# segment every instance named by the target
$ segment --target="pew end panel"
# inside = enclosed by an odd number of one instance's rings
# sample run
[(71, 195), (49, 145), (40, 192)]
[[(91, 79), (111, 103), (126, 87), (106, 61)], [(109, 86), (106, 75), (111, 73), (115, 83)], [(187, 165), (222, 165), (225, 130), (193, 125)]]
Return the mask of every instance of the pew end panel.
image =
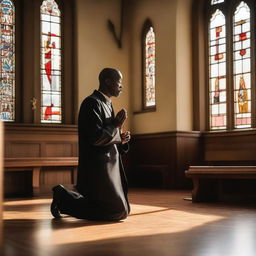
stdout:
[(249, 180), (256, 179), (256, 166), (192, 166), (185, 172), (186, 178), (191, 178), (193, 183), (192, 198), (192, 202), (200, 202), (217, 201), (221, 199), (223, 188), (223, 180)]

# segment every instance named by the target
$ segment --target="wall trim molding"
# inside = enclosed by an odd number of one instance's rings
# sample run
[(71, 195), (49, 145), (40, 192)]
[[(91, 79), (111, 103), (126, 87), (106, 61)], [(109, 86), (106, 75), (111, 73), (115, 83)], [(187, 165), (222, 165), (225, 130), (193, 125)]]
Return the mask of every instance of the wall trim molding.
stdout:
[(77, 133), (77, 125), (50, 125), (52, 126), (46, 125), (31, 124), (17, 123), (5, 123), (4, 125), (5, 135), (8, 136), (8, 134), (19, 133), (28, 133), (32, 132), (39, 133), (58, 134), (63, 132), (64, 133)]
[(141, 139), (146, 138), (144, 139), (151, 138), (157, 138), (162, 137), (160, 138), (167, 137), (199, 137), (201, 136), (201, 132), (199, 131), (168, 131), (164, 132), (151, 133), (137, 134), (132, 134), (132, 138), (137, 138)]
[(224, 131), (207, 131), (201, 132), (203, 137), (214, 137), (231, 136), (241, 136), (256, 135), (256, 129), (254, 128), (247, 130), (240, 130)]

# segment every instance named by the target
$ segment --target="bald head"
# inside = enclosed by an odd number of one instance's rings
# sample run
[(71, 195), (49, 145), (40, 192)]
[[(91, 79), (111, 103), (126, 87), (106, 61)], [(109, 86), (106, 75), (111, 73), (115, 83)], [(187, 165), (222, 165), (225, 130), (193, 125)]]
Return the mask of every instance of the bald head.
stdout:
[(120, 70), (119, 72), (118, 70), (111, 68), (105, 68), (100, 72), (99, 76), (99, 80), (100, 84), (104, 84), (106, 79), (113, 79), (120, 78), (121, 76)]
[(100, 72), (99, 77), (99, 83), (100, 83), (99, 87), (99, 91), (103, 92), (105, 94), (110, 97), (113, 96), (118, 97), (122, 90), (122, 75), (120, 71), (112, 68), (105, 68)]

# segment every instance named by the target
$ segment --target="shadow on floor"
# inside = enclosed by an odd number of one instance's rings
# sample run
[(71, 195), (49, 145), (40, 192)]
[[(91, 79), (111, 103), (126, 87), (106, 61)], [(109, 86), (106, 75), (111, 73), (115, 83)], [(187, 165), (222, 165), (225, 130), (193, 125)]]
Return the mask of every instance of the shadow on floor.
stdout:
[[(5, 221), (5, 228), (8, 232), (5, 242), (4, 251), (4, 256), (39, 256), (43, 255), (56, 256), (88, 256), (140, 256), (144, 255), (151, 256), (206, 256), (210, 255), (219, 256), (255, 256), (256, 246), (254, 239), (256, 235), (256, 217), (252, 216), (245, 218), (241, 215), (240, 218), (216, 221), (190, 229), (178, 232), (158, 234), (150, 235), (150, 230), (147, 231), (148, 235), (132, 235), (110, 239), (106, 239), (81, 242), (76, 242), (71, 239), (69, 243), (59, 244), (51, 244), (47, 235), (45, 236), (45, 240), (38, 241), (37, 235), (39, 222), (34, 220), (27, 220)], [(104, 223), (100, 223), (81, 221), (76, 222), (63, 224), (69, 227), (73, 227), (91, 225), (101, 225)], [(20, 233), (16, 231), (19, 230), (19, 224), (25, 221), (30, 223), (30, 231), (24, 229), (24, 224)], [(53, 227), (58, 229), (58, 225), (63, 223), (54, 221)], [(81, 235), (87, 240), (86, 229)], [(15, 226), (16, 234), (11, 231)], [(41, 225), (47, 224), (42, 221)], [(122, 225), (120, 225), (120, 232), (122, 229)]]

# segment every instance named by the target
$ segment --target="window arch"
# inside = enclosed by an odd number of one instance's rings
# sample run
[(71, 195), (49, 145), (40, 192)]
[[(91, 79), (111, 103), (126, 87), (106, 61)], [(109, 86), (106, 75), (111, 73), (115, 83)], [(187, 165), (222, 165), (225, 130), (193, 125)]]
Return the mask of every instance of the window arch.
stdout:
[(1, 117), (0, 118), (3, 121), (11, 121), (11, 122), (15, 120), (15, 8), (13, 2), (10, 0), (2, 0), (0, 3), (0, 39), (0, 50), (1, 48), (0, 61), (0, 113)]
[(155, 76), (155, 34), (153, 26), (151, 21), (150, 20), (146, 20), (143, 27), (142, 32), (142, 70), (143, 68), (142, 77), (142, 88), (143, 106), (143, 110), (155, 110), (156, 108), (156, 99)]
[(212, 0), (208, 2), (208, 42), (207, 46), (208, 50), (208, 100), (209, 112), (208, 125), (210, 130), (226, 130), (256, 128), (256, 124), (255, 120), (256, 116), (255, 105), (256, 105), (255, 84), (255, 77), (256, 71), (255, 60), (255, 46), (256, 36), (254, 23), (256, 23), (256, 19), (252, 20), (251, 17), (256, 17), (254, 12), (255, 4), (249, 0), (245, 1), (220, 0), (216, 1)]

